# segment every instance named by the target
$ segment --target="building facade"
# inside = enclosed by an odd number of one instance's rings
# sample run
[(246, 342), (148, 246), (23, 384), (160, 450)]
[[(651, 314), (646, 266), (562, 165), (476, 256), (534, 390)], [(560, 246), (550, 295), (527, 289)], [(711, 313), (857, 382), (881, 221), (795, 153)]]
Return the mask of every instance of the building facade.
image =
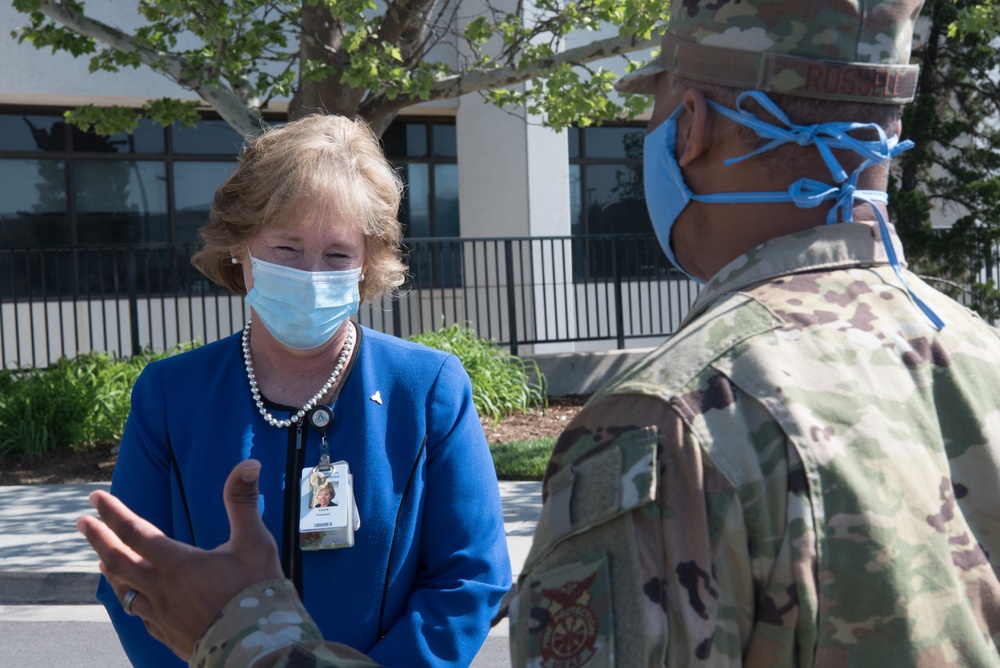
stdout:
[[(452, 322), (465, 323), (525, 354), (654, 345), (672, 331), (695, 294), (695, 287), (672, 273), (648, 236), (650, 229), (642, 195), (642, 124), (551, 131), (534, 119), (496, 108), (474, 93), (448, 102), (423, 104), (404, 110), (383, 135), (384, 148), (408, 185), (400, 216), (406, 231), (413, 286), (402, 300), (361, 313), (362, 322), (404, 336)], [(104, 137), (66, 125), (62, 112), (82, 104), (138, 106), (160, 96), (194, 100), (194, 95), (147, 69), (88, 73), (88, 58), (37, 50), (4, 34), (0, 40), (0, 229), (0, 344), (5, 365), (44, 365), (61, 356), (98, 349), (127, 354), (140, 347), (162, 348), (194, 338), (209, 341), (239, 329), (247, 313), (240, 300), (219, 294), (186, 264), (215, 189), (235, 162), (243, 139), (208, 109), (196, 128), (168, 127), (145, 122), (133, 134)], [(88, 14), (122, 27), (122, 3), (88, 2)], [(12, 27), (27, 21), (9, 5), (0, 5), (0, 24)], [(284, 120), (280, 103), (267, 111), (270, 121)], [(598, 235), (623, 237), (612, 249)]]

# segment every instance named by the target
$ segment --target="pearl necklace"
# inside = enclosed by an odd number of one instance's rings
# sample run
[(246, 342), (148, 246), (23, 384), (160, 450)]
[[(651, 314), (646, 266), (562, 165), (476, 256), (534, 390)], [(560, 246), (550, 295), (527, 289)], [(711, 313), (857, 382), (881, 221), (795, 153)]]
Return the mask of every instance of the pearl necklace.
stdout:
[(246, 371), (253, 399), (262, 417), (272, 426), (278, 428), (285, 428), (297, 423), (333, 388), (338, 384), (341, 374), (354, 343), (355, 336), (353, 323), (348, 320), (348, 327), (347, 338), (339, 355), (335, 368), (330, 377), (313, 397), (287, 420), (279, 420), (273, 417), (267, 410), (261, 397), (253, 366), (249, 342), (249, 335), (252, 321), (248, 320), (244, 328), (242, 336), (242, 348)]

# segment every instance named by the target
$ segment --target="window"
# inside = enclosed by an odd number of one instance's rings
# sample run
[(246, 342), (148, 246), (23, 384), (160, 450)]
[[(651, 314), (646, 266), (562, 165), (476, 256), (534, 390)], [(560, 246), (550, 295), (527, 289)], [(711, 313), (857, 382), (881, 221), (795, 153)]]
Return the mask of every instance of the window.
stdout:
[[(611, 279), (616, 273), (620, 277), (662, 275), (668, 272), (669, 264), (658, 245), (649, 243), (648, 235), (652, 229), (644, 198), (643, 169), (643, 147), (645, 128), (638, 126), (569, 128), (571, 234), (580, 238), (574, 245), (574, 278), (578, 281)], [(595, 235), (615, 235), (614, 252), (606, 239), (598, 244)]]
[(428, 119), (418, 120), (404, 118), (396, 121), (383, 135), (383, 143), (387, 156), (398, 168), (407, 185), (400, 213), (409, 254), (410, 271), (414, 282), (421, 287), (456, 287), (461, 285), (461, 244), (457, 241), (428, 241), (429, 237), (458, 237), (460, 233), (458, 194), (457, 142), (454, 123)]
[(207, 220), (216, 189), (223, 181), (233, 167), (232, 161), (210, 161), (174, 160), (173, 165), (174, 195), (174, 208), (173, 215), (175, 239), (179, 243), (195, 245), (199, 242), (196, 230)]
[(65, 188), (66, 176), (66, 164), (64, 160), (22, 159), (0, 159), (0, 182), (4, 193), (0, 200), (0, 246), (39, 246), (55, 244), (69, 245), (71, 238)]
[(66, 124), (61, 111), (0, 107), (0, 298), (64, 298), (91, 289), (107, 295), (121, 295), (130, 279), (142, 291), (159, 292), (180, 289), (201, 278), (186, 262), (197, 242), (196, 230), (207, 218), (212, 194), (231, 168), (242, 145), (242, 137), (220, 120), (204, 120), (193, 128), (165, 128), (143, 120), (135, 132), (105, 137)]
[[(134, 285), (141, 292), (177, 292), (206, 282), (187, 260), (198, 244), (197, 229), (206, 221), (215, 190), (233, 167), (244, 142), (241, 136), (222, 120), (205, 118), (194, 127), (163, 127), (143, 120), (134, 133), (103, 137), (66, 124), (62, 110), (0, 106), (0, 298), (66, 299), (92, 289), (103, 295), (122, 295)], [(382, 138), (388, 155), (408, 184), (400, 215), (407, 238), (459, 236), (457, 152), (454, 122), (407, 118), (393, 123)], [(412, 272), (429, 285), (457, 285), (460, 281), (461, 260), (458, 243), (435, 247), (415, 241), (411, 246)]]
[(166, 166), (163, 162), (151, 161), (78, 159), (73, 161), (74, 197), (77, 239), (81, 245), (97, 245), (126, 243), (132, 245), (169, 241), (169, 219), (167, 213)]

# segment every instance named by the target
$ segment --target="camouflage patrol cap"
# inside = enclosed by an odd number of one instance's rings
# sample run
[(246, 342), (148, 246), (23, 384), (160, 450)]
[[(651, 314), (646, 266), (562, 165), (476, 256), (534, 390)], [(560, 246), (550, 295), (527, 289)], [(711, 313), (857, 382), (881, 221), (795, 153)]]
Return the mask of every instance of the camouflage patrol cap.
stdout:
[(909, 63), (913, 29), (924, 0), (674, 0), (659, 57), (618, 81), (616, 91), (652, 95), (654, 74), (667, 70), (688, 79), (718, 85), (813, 98), (891, 104), (906, 103), (914, 98), (919, 68)]

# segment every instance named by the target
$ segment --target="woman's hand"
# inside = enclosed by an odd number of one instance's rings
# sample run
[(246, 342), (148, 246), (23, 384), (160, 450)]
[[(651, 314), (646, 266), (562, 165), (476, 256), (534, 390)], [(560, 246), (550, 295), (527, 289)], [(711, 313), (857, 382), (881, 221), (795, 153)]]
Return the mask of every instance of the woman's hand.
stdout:
[(191, 655), (197, 641), (230, 599), (249, 586), (263, 581), (283, 578), (275, 542), (263, 523), (258, 508), (258, 484), (260, 462), (248, 459), (238, 464), (229, 475), (224, 488), (224, 499), (231, 528), (230, 540), (209, 552), (171, 539), (154, 526), (135, 514), (118, 499), (104, 491), (95, 491), (88, 497), (104, 521), (87, 515), (78, 521), (77, 527), (101, 559), (100, 568), (120, 600), (134, 590), (128, 611), (142, 618), (148, 631), (186, 661)]

